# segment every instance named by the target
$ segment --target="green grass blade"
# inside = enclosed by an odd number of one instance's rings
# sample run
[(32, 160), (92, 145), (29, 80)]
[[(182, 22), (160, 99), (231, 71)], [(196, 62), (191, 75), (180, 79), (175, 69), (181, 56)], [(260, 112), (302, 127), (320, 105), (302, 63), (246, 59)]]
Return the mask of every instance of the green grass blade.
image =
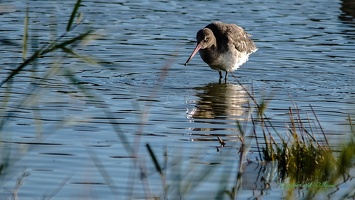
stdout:
[(322, 125), (321, 125), (319, 120), (311, 104), (309, 104), (310, 107), (316, 120), (321, 131), (323, 135), (327, 145), (329, 148), (329, 144), (324, 130), (323, 129)]
[(21, 71), (23, 71), (21, 70), (32, 62), (39, 56), (40, 52), (41, 51), (38, 51), (36, 52), (29, 58), (18, 67), (10, 73), (10, 74), (5, 80), (1, 81), (0, 86), (0, 87), (11, 79)]
[(77, 0), (77, 1), (73, 9), (72, 13), (68, 22), (68, 24), (66, 30), (67, 32), (71, 30), (71, 27), (72, 25), (77, 12), (80, 6), (81, 0)]
[(93, 163), (103, 179), (104, 179), (105, 183), (108, 187), (113, 195), (116, 197), (117, 200), (120, 195), (120, 191), (113, 180), (103, 164), (97, 155), (93, 150), (88, 147), (86, 147), (86, 151), (87, 151)]
[(62, 50), (66, 53), (73, 56), (74, 57), (82, 60), (87, 63), (95, 65), (99, 65), (99, 63), (93, 59), (87, 56), (85, 56), (78, 54), (71, 49), (64, 47), (62, 47)]
[(93, 31), (94, 30), (88, 30), (88, 31), (78, 36), (68, 40), (56, 45), (52, 45), (41, 53), (41, 55), (45, 55), (47, 53), (52, 52), (59, 49), (63, 49), (62, 48), (79, 41), (84, 39), (90, 35)]
[[(58, 37), (55, 41), (52, 41), (49, 45), (47, 44), (35, 52), (30, 58), (26, 59), (23, 63), (10, 73), (10, 75), (4, 80), (0, 82), (0, 87), (11, 79), (23, 70), (23, 68), (30, 64), (34, 61), (39, 57), (45, 55), (45, 54), (67, 46), (68, 45), (86, 38), (88, 36), (94, 31), (92, 30), (88, 30), (88, 31), (76, 37), (69, 40), (63, 42), (58, 45), (55, 44), (56, 41), (58, 41), (65, 36), (67, 32)], [(76, 27), (74, 25), (72, 29)]]
[(29, 16), (29, 12), (28, 1), (26, 7), (26, 12), (24, 22), (24, 32), (23, 36), (22, 53), (22, 57), (25, 62), (26, 58), (27, 50), (28, 32)]
[(146, 147), (148, 151), (150, 156), (152, 159), (156, 169), (159, 173), (162, 177), (163, 176), (163, 172), (161, 167), (152, 149), (149, 144), (146, 144)]

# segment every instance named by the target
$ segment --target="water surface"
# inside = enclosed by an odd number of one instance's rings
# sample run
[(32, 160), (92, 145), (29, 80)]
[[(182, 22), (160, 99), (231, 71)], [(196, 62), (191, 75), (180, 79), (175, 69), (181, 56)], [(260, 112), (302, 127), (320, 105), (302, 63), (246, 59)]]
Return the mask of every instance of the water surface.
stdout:
[[(168, 147), (168, 160), (181, 159), (182, 171), (190, 169), (192, 163), (197, 167), (205, 167), (216, 162), (224, 169), (236, 167), (236, 149), (240, 147), (235, 120), (244, 121), (248, 115), (249, 96), (232, 76), (226, 84), (218, 84), (218, 72), (211, 70), (197, 55), (187, 66), (183, 65), (195, 46), (195, 34), (199, 29), (216, 20), (241, 25), (251, 36), (260, 50), (250, 56), (250, 60), (234, 73), (243, 86), (252, 91), (257, 100), (271, 99), (266, 113), (282, 133), (286, 132), (289, 108), (296, 102), (302, 116), (313, 115), (309, 104), (313, 107), (332, 144), (336, 145), (347, 134), (346, 117), (354, 111), (354, 97), (355, 23), (351, 14), (346, 13), (345, 1), (318, 1), (296, 2), (269, 0), (246, 2), (226, 1), (222, 2), (208, 1), (120, 1), (108, 3), (93, 1), (83, 1), (80, 10), (84, 15), (84, 22), (67, 36), (74, 36), (89, 27), (99, 30), (101, 37), (85, 46), (78, 46), (75, 51), (106, 62), (101, 66), (93, 66), (77, 59), (64, 57), (62, 53), (55, 53), (41, 59), (13, 79), (8, 104), (1, 107), (3, 117), (8, 110), (13, 114), (3, 128), (1, 139), (4, 149), (11, 146), (11, 157), (16, 160), (12, 174), (2, 181), (0, 194), (7, 197), (13, 189), (17, 178), (23, 170), (29, 172), (19, 190), (19, 198), (39, 198), (53, 193), (60, 188), (53, 198), (94, 198), (105, 199), (128, 194), (129, 187), (134, 181), (133, 198), (137, 199), (144, 198), (143, 185), (135, 171), (130, 156), (117, 133), (125, 135), (129, 143), (138, 149), (141, 157), (148, 155), (144, 145), (149, 142), (162, 163), (164, 147)], [(37, 47), (63, 33), (74, 2), (64, 1), (29, 1), (29, 47), (29, 55)], [(26, 3), (16, 1), (2, 1), (0, 39), (1, 81), (22, 61), (21, 43), (23, 32)], [(56, 63), (73, 71), (80, 84), (100, 99), (88, 99), (60, 73), (45, 80), (36, 77), (43, 77)], [(219, 170), (194, 192), (190, 198), (200, 198), (204, 195), (213, 195), (219, 178), (225, 171)], [(149, 186), (155, 196), (161, 196), (161, 182), (150, 159), (146, 156)], [(262, 195), (267, 199), (281, 198), (283, 190), (276, 184), (272, 191)], [(228, 145), (220, 151), (215, 150), (219, 145), (216, 136), (221, 136)], [(242, 197), (253, 197), (252, 190), (246, 189), (241, 192)], [(1, 88), (1, 100), (7, 98), (6, 88)], [(34, 93), (35, 97), (20, 103), (29, 95)], [(109, 110), (112, 115), (105, 114), (102, 108)], [(116, 124), (119, 129), (115, 131), (112, 124)], [(251, 153), (250, 160), (258, 155)], [(103, 170), (108, 174), (109, 179), (104, 175)], [(164, 67), (168, 67), (166, 76)]]

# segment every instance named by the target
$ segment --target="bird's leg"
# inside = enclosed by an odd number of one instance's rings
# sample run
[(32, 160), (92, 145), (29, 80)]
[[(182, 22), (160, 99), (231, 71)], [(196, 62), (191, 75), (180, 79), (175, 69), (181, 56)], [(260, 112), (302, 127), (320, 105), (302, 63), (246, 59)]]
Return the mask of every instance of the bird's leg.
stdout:
[(225, 74), (225, 83), (227, 83), (228, 71), (226, 71)]
[(222, 72), (219, 70), (218, 70), (219, 74), (219, 83), (221, 83), (222, 77), (223, 79)]

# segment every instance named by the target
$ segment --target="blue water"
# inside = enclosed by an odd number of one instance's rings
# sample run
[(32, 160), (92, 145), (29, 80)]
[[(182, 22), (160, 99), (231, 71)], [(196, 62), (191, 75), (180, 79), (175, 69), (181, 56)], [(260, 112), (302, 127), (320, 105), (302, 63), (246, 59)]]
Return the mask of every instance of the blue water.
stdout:
[[(130, 196), (134, 199), (144, 199), (147, 190), (153, 196), (162, 197), (161, 181), (144, 146), (149, 142), (162, 164), (164, 160), (163, 152), (166, 145), (168, 152), (167, 184), (176, 185), (179, 170), (182, 185), (194, 182), (193, 175), (201, 168), (208, 168), (216, 162), (219, 167), (201, 186), (186, 192), (184, 199), (199, 199), (216, 195), (220, 180), (229, 168), (237, 169), (236, 149), (240, 147), (235, 120), (245, 122), (248, 115), (249, 96), (231, 75), (227, 84), (218, 84), (218, 73), (212, 70), (196, 55), (187, 67), (183, 65), (195, 46), (195, 35), (198, 30), (214, 20), (241, 25), (251, 35), (259, 50), (250, 56), (249, 61), (234, 73), (243, 86), (252, 92), (258, 103), (265, 99), (270, 100), (266, 113), (281, 133), (286, 133), (289, 120), (289, 108), (297, 104), (303, 119), (309, 117), (312, 123), (317, 124), (311, 108), (311, 104), (329, 139), (334, 147), (348, 135), (347, 114), (354, 115), (354, 96), (355, 24), (354, 17), (342, 11), (343, 1), (307, 1), (299, 2), (271, 0), (246, 2), (222, 1), (122, 1), (107, 3), (92, 1), (83, 1), (80, 10), (85, 21), (67, 36), (73, 37), (89, 28), (96, 29), (97, 40), (75, 46), (75, 52), (103, 62), (100, 66), (88, 64), (79, 59), (68, 57), (59, 52), (45, 56), (16, 76), (10, 85), (4, 85), (1, 89), (1, 108), (2, 118), (8, 112), (13, 113), (1, 131), (1, 149), (11, 148), (11, 170), (1, 181), (0, 196), (9, 197), (14, 189), (16, 181), (23, 171), (28, 172), (17, 192), (20, 199), (36, 199), (53, 195), (53, 199), (68, 198), (93, 198), (104, 199)], [(29, 56), (35, 49), (64, 32), (74, 3), (70, 1), (29, 1)], [(26, 4), (18, 1), (1, 1), (0, 6), (0, 43), (1, 81), (22, 62), (22, 40)], [(124, 135), (128, 144), (137, 151), (138, 163), (146, 174), (147, 180), (140, 180), (138, 166), (134, 166), (120, 135)], [(69, 69), (78, 79), (80, 84), (98, 98), (90, 99), (69, 81), (60, 69)], [(261, 195), (266, 199), (282, 198), (283, 190), (275, 184), (272, 192), (268, 191)], [(218, 142), (216, 136), (221, 136), (228, 145), (217, 153)], [(240, 192), (240, 198), (248, 198), (255, 195), (252, 190), (245, 189)], [(344, 190), (354, 185), (350, 183), (342, 186)], [(257, 157), (257, 153), (250, 153), (250, 159)], [(9, 98), (5, 88), (11, 88)], [(225, 183), (233, 184), (233, 177)], [(174, 198), (176, 188), (169, 195)], [(40, 80), (45, 74), (49, 79)], [(110, 111), (111, 115), (104, 114), (105, 110)]]

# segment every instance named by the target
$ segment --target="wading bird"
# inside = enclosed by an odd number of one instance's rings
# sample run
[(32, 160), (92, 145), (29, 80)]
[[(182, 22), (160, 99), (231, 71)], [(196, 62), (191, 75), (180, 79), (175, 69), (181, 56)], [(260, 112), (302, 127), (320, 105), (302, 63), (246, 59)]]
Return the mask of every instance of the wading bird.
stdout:
[(197, 45), (188, 59), (185, 64), (186, 65), (198, 51), (203, 61), (209, 65), (211, 69), (218, 70), (220, 78), (219, 81), (223, 78), (222, 71), (225, 71), (225, 83), (227, 80), (228, 72), (233, 72), (248, 60), (249, 55), (257, 50), (257, 48), (253, 41), (250, 39), (250, 35), (242, 28), (234, 24), (227, 24), (220, 22), (214, 22), (199, 30), (196, 35)]

